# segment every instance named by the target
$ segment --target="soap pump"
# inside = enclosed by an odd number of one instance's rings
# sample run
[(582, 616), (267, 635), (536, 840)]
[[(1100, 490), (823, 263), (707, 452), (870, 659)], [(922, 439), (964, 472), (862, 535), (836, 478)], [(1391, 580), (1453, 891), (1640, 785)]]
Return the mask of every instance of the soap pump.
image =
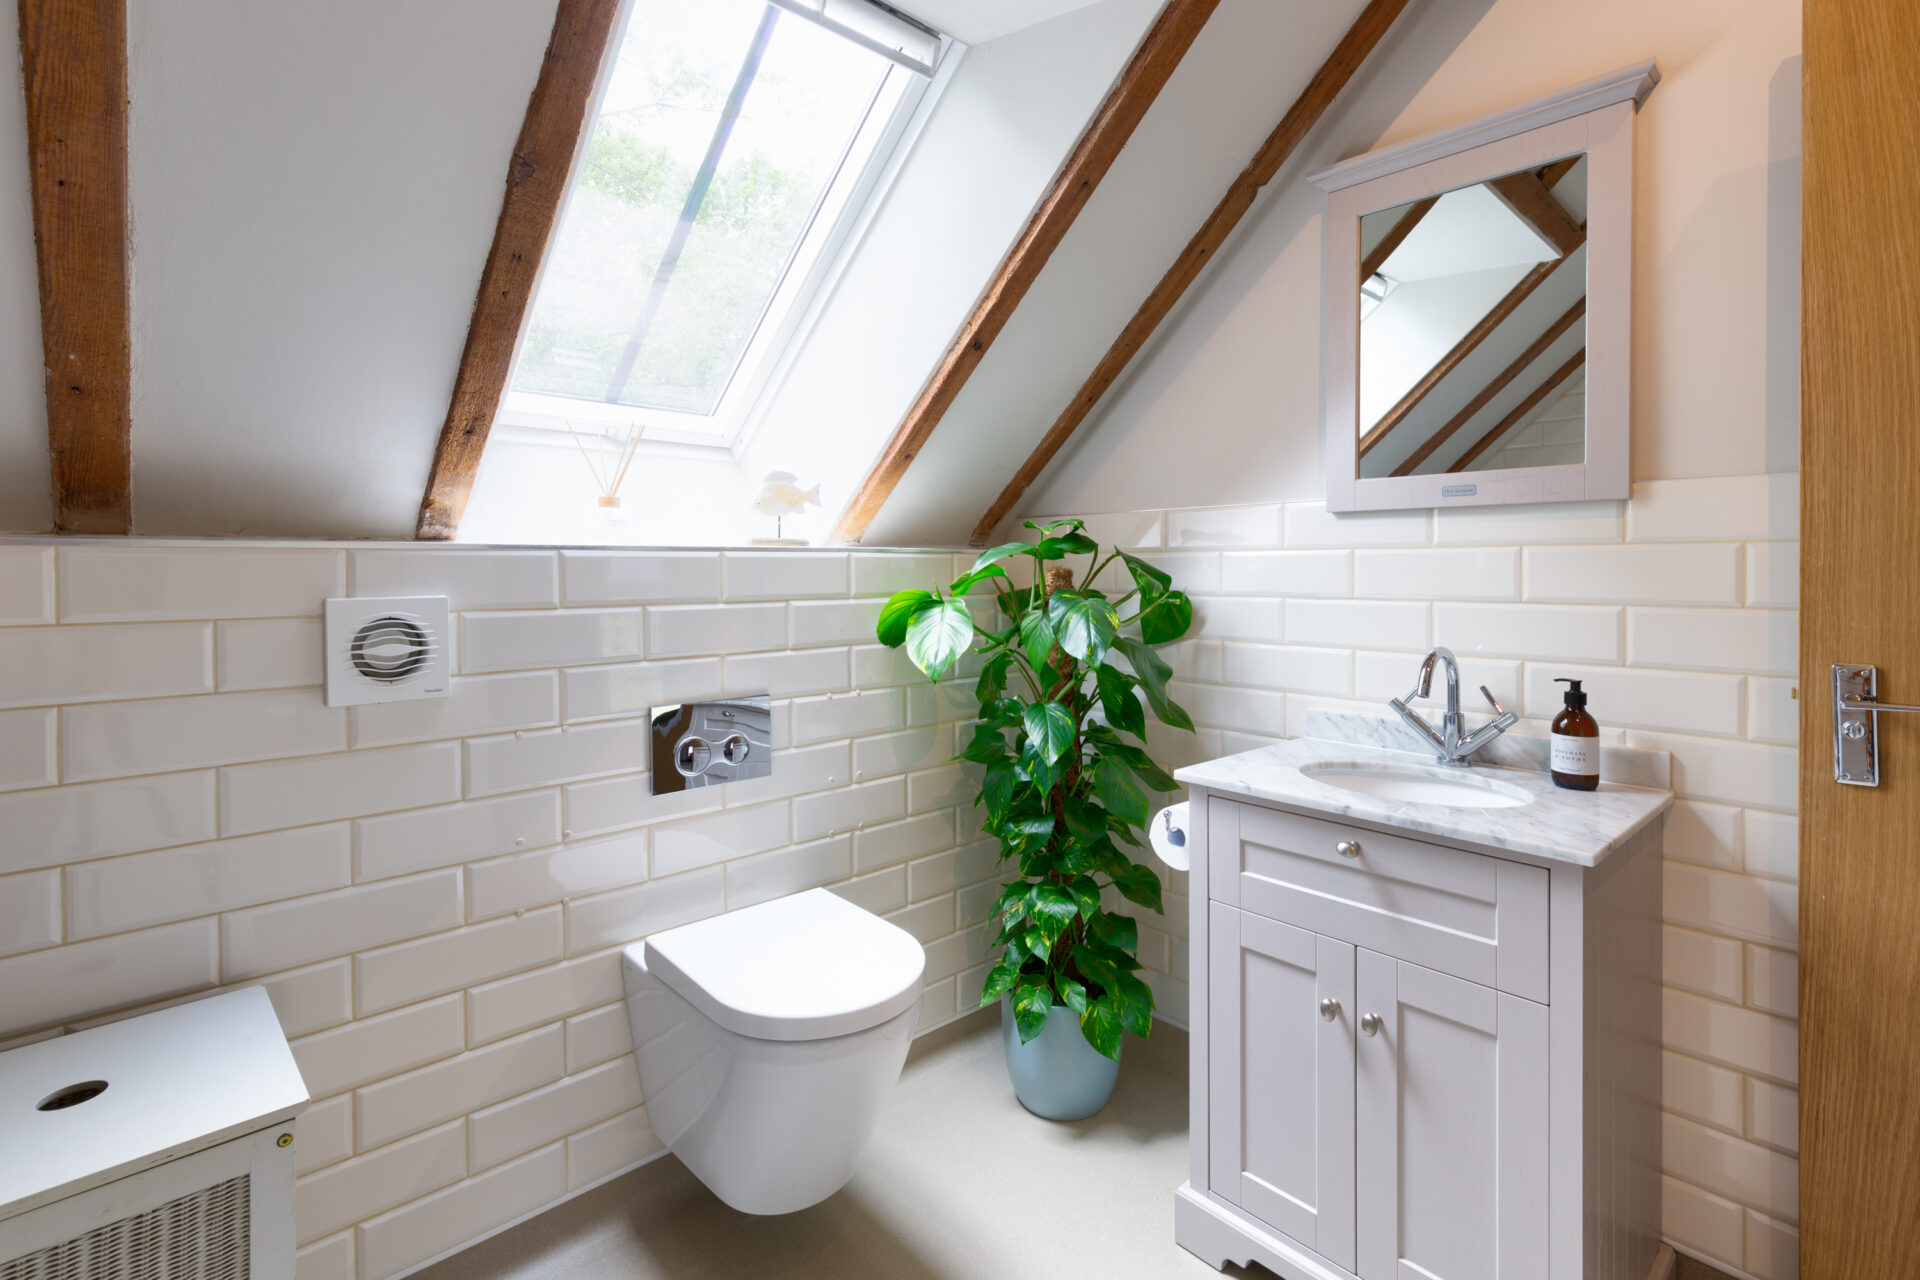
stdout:
[(1596, 722), (1586, 710), (1588, 698), (1579, 679), (1557, 678), (1555, 682), (1569, 684), (1569, 688), (1564, 694), (1564, 710), (1552, 721), (1550, 745), (1550, 769), (1553, 782), (1561, 788), (1588, 791), (1597, 790), (1599, 783), (1599, 730)]

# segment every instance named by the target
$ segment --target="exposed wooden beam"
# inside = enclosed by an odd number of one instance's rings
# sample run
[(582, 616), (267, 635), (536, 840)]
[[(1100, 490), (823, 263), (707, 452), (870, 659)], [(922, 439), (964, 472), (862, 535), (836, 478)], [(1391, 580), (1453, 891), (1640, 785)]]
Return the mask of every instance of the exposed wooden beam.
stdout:
[(857, 542), (980, 364), (1216, 8), (1220, 0), (1170, 0), (1092, 119), (928, 381), (836, 525), (831, 542)]
[(416, 536), (428, 540), (452, 540), (462, 518), (489, 433), (505, 391), (539, 269), (556, 222), (597, 80), (616, 22), (620, 0), (559, 0), (554, 26), (510, 162), (502, 208), (482, 276), (470, 327), (419, 515)]
[(974, 528), (971, 541), (980, 545), (1010, 512), (1196, 280), (1252, 206), (1259, 191), (1272, 180), (1412, 0), (1372, 0), (1365, 9), (1140, 307), (1068, 404)]
[(1560, 317), (1515, 360), (1498, 375), (1452, 418), (1435, 432), (1390, 473), (1395, 477), (1410, 475), (1434, 452), (1461, 429), (1585, 314), (1587, 300), (1583, 297)]
[(1560, 258), (1534, 267), (1424, 375), (1360, 439), (1358, 448), (1361, 458), (1383, 441), (1434, 389), (1493, 334), (1505, 320), (1568, 259)]
[(56, 531), (71, 533), (127, 535), (131, 528), (130, 406), (131, 402), (128, 210), (126, 0), (19, 0), (19, 22), (45, 370), (45, 393)]
[(1463, 471), (1505, 434), (1523, 421), (1556, 389), (1584, 364), (1587, 352), (1583, 346), (1565, 363), (1551, 374), (1504, 418), (1478, 440), (1457, 460), (1447, 469), (1450, 473)]
[(1485, 185), (1518, 216), (1537, 232), (1563, 256), (1571, 253), (1584, 240), (1584, 232), (1554, 197), (1541, 177), (1530, 171), (1489, 180)]
[(1360, 281), (1365, 282), (1375, 275), (1425, 216), (1437, 205), (1439, 197), (1433, 196), (1414, 202), (1403, 215), (1363, 259), (1359, 274)]
[(1552, 190), (1584, 158), (1584, 154), (1576, 154), (1553, 162), (1536, 171), (1538, 177), (1547, 189)]

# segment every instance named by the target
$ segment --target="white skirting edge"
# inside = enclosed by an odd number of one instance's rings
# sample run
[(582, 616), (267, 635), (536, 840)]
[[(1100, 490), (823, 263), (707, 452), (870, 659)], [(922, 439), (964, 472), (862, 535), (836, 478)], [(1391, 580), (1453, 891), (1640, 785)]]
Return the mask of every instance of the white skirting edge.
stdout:
[(1243, 1266), (1256, 1262), (1288, 1280), (1352, 1280), (1350, 1273), (1341, 1272), (1303, 1253), (1249, 1219), (1193, 1190), (1189, 1182), (1183, 1182), (1175, 1193), (1175, 1235), (1177, 1244), (1218, 1270), (1230, 1261)]

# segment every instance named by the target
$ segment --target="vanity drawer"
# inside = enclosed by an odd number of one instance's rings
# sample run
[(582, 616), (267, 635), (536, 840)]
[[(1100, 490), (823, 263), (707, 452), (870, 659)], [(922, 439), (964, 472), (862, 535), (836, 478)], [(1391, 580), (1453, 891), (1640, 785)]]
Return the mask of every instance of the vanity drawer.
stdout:
[(1548, 874), (1547, 870), (1388, 834), (1214, 797), (1208, 803), (1210, 897), (1244, 910), (1539, 1002), (1548, 1002)]

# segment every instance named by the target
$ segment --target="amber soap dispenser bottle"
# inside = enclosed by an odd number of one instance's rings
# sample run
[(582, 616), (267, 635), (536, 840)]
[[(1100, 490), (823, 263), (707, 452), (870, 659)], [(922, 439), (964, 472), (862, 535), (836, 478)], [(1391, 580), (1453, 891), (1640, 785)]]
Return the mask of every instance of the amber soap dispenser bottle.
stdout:
[(1586, 710), (1588, 698), (1579, 679), (1558, 678), (1555, 682), (1569, 684), (1564, 696), (1564, 710), (1552, 721), (1550, 745), (1550, 769), (1553, 782), (1561, 788), (1588, 791), (1597, 790), (1599, 783), (1599, 730), (1596, 722)]

